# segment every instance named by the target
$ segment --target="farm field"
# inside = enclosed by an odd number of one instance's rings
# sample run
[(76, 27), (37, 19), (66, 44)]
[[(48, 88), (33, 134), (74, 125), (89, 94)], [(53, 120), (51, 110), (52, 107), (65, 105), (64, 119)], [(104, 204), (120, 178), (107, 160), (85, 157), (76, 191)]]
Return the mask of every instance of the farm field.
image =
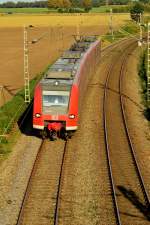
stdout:
[[(26, 25), (30, 24), (40, 26), (56, 26), (60, 24), (64, 26), (75, 26), (78, 24), (85, 26), (99, 26), (103, 25), (104, 26), (108, 26), (109, 21), (110, 17), (109, 13), (105, 13), (103, 14), (80, 14), (76, 15), (72, 14), (52, 14), (48, 15), (40, 14), (34, 14), (30, 15), (26, 14), (2, 15), (0, 17), (0, 27), (22, 27), (25, 23)], [(113, 14), (113, 19), (114, 27), (118, 27), (126, 22), (130, 19), (130, 15), (128, 14)]]
[[(60, 55), (64, 49), (68, 48), (73, 40), (74, 40), (73, 35), (77, 34), (77, 26), (79, 26), (79, 33), (87, 35), (94, 34), (101, 35), (107, 33), (109, 30), (109, 14), (91, 15), (83, 15), (77, 16), (73, 15), (71, 16), (63, 15), (59, 16), (54, 14), (52, 15), (10, 15), (0, 16), (0, 34), (1, 38), (0, 47), (1, 54), (0, 63), (1, 70), (0, 81), (0, 85), (4, 87), (0, 94), (0, 105), (4, 104), (7, 100), (11, 99), (16, 92), (23, 87), (24, 80), (23, 79), (23, 27), (25, 23), (27, 26), (32, 24), (34, 27), (28, 30), (28, 36), (30, 41), (36, 38), (43, 37), (38, 43), (33, 45), (29, 45), (29, 63), (30, 77), (32, 78), (42, 71)], [(127, 22), (130, 19), (128, 14), (124, 14), (118, 15), (119, 14), (113, 16), (113, 23), (114, 29), (117, 29)]]

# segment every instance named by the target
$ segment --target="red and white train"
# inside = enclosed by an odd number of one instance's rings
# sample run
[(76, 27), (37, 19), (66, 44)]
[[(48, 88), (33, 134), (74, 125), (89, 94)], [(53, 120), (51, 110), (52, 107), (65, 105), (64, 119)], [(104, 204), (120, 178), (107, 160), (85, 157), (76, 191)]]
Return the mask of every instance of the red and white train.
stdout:
[(94, 37), (81, 37), (80, 41), (76, 41), (76, 42), (69, 50), (64, 52), (62, 56), (51, 66), (44, 76), (44, 77), (37, 85), (35, 89), (34, 97), (33, 114), (33, 128), (38, 129), (43, 136), (48, 136), (52, 139), (59, 137), (65, 138), (70, 137), (75, 130), (77, 130), (79, 117), (81, 111), (81, 107), (88, 83), (90, 78), (95, 71), (96, 67), (100, 60), (101, 48), (101, 42)]

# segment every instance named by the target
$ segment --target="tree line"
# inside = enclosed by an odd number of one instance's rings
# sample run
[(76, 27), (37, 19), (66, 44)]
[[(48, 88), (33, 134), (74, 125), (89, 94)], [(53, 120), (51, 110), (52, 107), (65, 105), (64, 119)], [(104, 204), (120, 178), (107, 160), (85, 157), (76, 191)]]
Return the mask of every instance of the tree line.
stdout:
[(16, 2), (8, 1), (9, 2), (5, 2), (0, 4), (0, 8), (47, 8), (47, 1), (42, 1), (28, 2), (20, 1)]
[[(63, 5), (63, 4), (68, 6), (69, 4), (72, 7), (79, 7), (79, 8), (83, 6), (83, 0), (65, 0), (49, 0), (47, 1), (36, 1), (30, 2), (22, 1), (14, 2), (10, 1), (2, 3), (0, 5), (1, 8), (46, 8), (48, 5), (49, 3), (49, 7), (51, 5), (50, 2), (53, 2), (54, 5)], [(129, 4), (130, 1), (131, 3), (131, 0), (109, 0), (108, 3), (108, 4), (113, 5), (124, 5)], [(89, 1), (92, 7), (98, 7), (106, 4), (106, 0), (87, 0), (87, 2)], [(146, 3), (150, 2), (150, 0), (139, 0), (142, 2)]]
[[(1, 8), (48, 8), (86, 8), (99, 7), (106, 4), (106, 2), (111, 5), (127, 5), (133, 1), (131, 0), (107, 0), (109, 1), (103, 0), (46, 0), (40, 1), (40, 0), (38, 1), (28, 2), (22, 1), (14, 2), (10, 1), (2, 3), (0, 5)], [(150, 0), (140, 0), (138, 1), (145, 4), (150, 3)]]

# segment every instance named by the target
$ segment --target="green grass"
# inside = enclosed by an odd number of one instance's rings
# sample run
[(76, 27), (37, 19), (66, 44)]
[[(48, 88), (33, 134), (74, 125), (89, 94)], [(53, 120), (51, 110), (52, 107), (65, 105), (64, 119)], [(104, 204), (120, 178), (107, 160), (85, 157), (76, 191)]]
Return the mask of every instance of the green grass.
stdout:
[[(13, 98), (0, 108), (0, 135), (5, 134), (7, 135), (3, 137), (0, 137), (0, 158), (1, 158), (11, 152), (12, 146), (15, 142), (16, 137), (16, 133), (18, 133), (18, 128), (15, 128), (17, 123), (17, 122), (25, 110), (27, 109), (28, 105), (28, 104), (24, 102), (24, 89), (23, 89), (17, 93)], [(47, 69), (42, 73), (37, 76), (37, 77), (30, 81), (31, 99), (33, 98), (34, 88), (39, 79), (41, 78)]]
[(93, 8), (92, 9), (90, 12), (95, 13), (103, 13), (110, 12), (110, 9), (113, 9), (114, 12), (118, 10), (118, 11), (123, 12), (128, 12), (128, 6), (120, 5), (111, 5), (109, 6), (104, 6)]
[(110, 11), (110, 7), (105, 6), (101, 6), (101, 7), (92, 8), (92, 10), (90, 10), (90, 12), (95, 13), (104, 13)]
[(129, 36), (130, 34), (133, 35), (137, 34), (139, 31), (139, 26), (136, 24), (132, 22), (129, 22), (129, 23), (123, 26), (120, 30), (116, 31), (114, 31), (114, 40), (110, 33), (106, 34), (107, 35), (103, 37), (104, 42), (105, 40), (111, 43), (118, 40)]
[(141, 89), (142, 103), (144, 106), (144, 114), (147, 120), (150, 121), (150, 108), (147, 103), (147, 50), (145, 49), (140, 58), (140, 60), (138, 68), (138, 72), (140, 79)]
[[(0, 134), (4, 134), (2, 133), (6, 132), (6, 134), (10, 134), (9, 133), (14, 125), (18, 120), (24, 111), (27, 107), (28, 106), (24, 101), (24, 89), (23, 89), (17, 93), (13, 98), (0, 108)], [(30, 81), (30, 90), (32, 90), (31, 93), (31, 99), (33, 96), (33, 88), (35, 85), (37, 81), (37, 78), (36, 78)], [(1, 142), (6, 142), (5, 138), (1, 140), (3, 141)]]

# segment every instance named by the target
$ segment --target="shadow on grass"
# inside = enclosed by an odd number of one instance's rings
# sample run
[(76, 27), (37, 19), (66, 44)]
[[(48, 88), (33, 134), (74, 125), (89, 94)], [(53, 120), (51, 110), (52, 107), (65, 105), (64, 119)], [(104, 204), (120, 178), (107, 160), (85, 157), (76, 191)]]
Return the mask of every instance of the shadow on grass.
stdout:
[(33, 129), (32, 125), (33, 125), (32, 117), (33, 111), (33, 100), (28, 106), (21, 116), (17, 122), (19, 128), (21, 132), (22, 133), (28, 136), (37, 136), (34, 130)]

